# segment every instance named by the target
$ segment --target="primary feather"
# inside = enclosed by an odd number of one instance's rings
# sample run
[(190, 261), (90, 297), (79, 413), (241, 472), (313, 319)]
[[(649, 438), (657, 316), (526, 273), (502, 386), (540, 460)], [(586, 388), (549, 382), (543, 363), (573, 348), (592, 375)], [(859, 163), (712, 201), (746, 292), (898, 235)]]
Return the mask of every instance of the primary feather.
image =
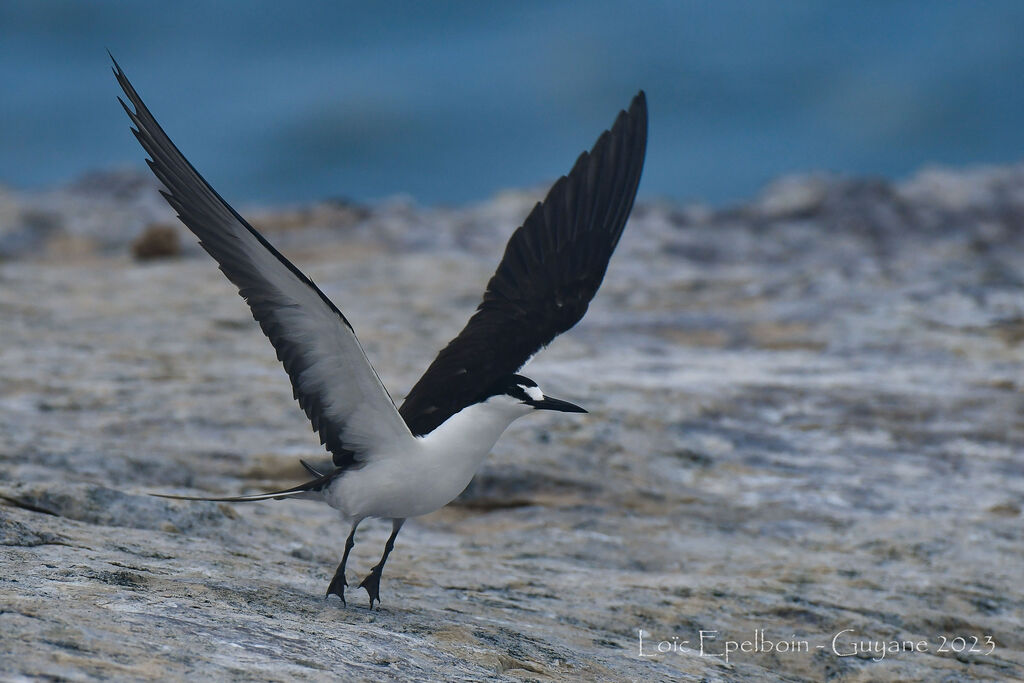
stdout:
[(371, 445), (380, 448), (391, 444), (398, 448), (412, 436), (362, 349), (349, 322), (319, 288), (258, 233), (205, 181), (166, 135), (115, 61), (114, 73), (134, 109), (121, 102), (136, 128), (132, 131), (149, 155), (148, 165), (166, 189), (162, 193), (182, 221), (197, 236), (202, 247), (213, 256), (226, 276), (234, 283), (274, 347), (289, 376), (295, 397), (340, 469), (356, 466)]
[(639, 92), (627, 111), (620, 112), (611, 130), (603, 132), (591, 150), (580, 155), (569, 175), (561, 177), (510, 238), (499, 266), (488, 283), (481, 303), (462, 331), (437, 356), (409, 394), (399, 410), (414, 435), (426, 435), (456, 413), (482, 398), (480, 392), (520, 369), (531, 356), (582, 319), (605, 274), (608, 262), (619, 240), (633, 204), (645, 156), (647, 132), (646, 94)]

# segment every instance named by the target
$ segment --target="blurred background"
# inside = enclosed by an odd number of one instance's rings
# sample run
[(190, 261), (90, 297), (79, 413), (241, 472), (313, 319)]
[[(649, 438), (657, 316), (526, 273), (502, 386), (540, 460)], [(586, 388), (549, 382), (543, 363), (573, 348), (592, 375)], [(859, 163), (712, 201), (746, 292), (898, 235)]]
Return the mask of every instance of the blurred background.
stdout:
[(267, 204), (339, 197), (363, 201), (401, 193), (427, 204), (458, 204), (486, 198), (503, 187), (539, 186), (563, 173), (640, 87), (649, 93), (652, 138), (641, 196), (724, 205), (748, 197), (779, 173), (820, 170), (899, 177), (927, 164), (957, 165), (1016, 161), (1024, 149), (1024, 40), (1024, 3), (1016, 2), (677, 2), (624, 3), (590, 0), (515, 3), (327, 2), (287, 5), (278, 1), (151, 3), (5, 0), (0, 8), (0, 183), (23, 190), (65, 183), (91, 170), (142, 166), (142, 154), (127, 129), (105, 51), (109, 47), (178, 145), (228, 200)]

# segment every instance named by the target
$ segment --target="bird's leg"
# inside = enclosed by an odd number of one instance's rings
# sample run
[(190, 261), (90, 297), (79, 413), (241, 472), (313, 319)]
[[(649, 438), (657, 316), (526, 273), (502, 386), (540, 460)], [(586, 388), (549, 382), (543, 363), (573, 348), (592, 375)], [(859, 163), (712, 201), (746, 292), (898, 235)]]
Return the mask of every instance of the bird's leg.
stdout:
[(379, 593), (379, 584), (383, 568), (388, 557), (394, 546), (395, 539), (406, 519), (402, 518), (400, 519), (393, 519), (393, 530), (387, 542), (381, 559), (378, 564), (371, 569), (371, 573), (363, 579), (359, 586), (365, 588), (369, 594), (370, 602), (370, 609), (372, 609), (374, 601), (380, 602)]
[(344, 604), (347, 604), (344, 595), (344, 588), (348, 585), (345, 576), (346, 564), (351, 550), (354, 545), (354, 537), (357, 527), (361, 520), (356, 520), (353, 524), (349, 535), (346, 541), (342, 559), (334, 575), (327, 591), (327, 597), (333, 593), (339, 596)]

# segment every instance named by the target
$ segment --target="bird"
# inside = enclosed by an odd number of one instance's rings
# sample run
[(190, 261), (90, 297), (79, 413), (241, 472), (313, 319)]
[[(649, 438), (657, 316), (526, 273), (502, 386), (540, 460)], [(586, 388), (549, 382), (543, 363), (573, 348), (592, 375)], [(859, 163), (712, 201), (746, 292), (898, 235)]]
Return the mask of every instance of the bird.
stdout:
[(295, 497), (317, 498), (337, 510), (350, 529), (326, 596), (337, 595), (345, 605), (346, 567), (359, 524), (368, 517), (391, 520), (392, 529), (379, 561), (358, 585), (379, 608), (381, 574), (405, 520), (435, 511), (455, 499), (467, 486), (504, 431), (518, 418), (539, 411), (588, 412), (578, 405), (549, 396), (519, 371), (535, 354), (582, 319), (600, 285), (633, 206), (644, 163), (647, 143), (647, 103), (642, 89), (589, 150), (580, 155), (568, 174), (559, 178), (511, 236), (479, 304), (460, 333), (441, 350), (398, 408), (359, 344), (350, 321), (320, 289), (219, 195), (177, 148), (149, 110), (111, 54), (114, 75), (127, 101), (118, 96), (167, 202), (236, 287), (285, 368), (295, 397), (331, 458), (327, 467), (301, 461), (311, 478), (297, 486), (261, 494), (226, 497), (159, 495), (175, 499), (244, 502)]

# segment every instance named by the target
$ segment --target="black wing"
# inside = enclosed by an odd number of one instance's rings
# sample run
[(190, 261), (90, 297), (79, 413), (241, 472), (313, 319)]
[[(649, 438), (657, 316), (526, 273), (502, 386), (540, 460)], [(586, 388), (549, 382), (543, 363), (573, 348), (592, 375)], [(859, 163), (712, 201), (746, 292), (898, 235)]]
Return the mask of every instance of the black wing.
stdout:
[(500, 379), (519, 370), (532, 355), (581, 320), (601, 282), (633, 204), (645, 156), (647, 129), (646, 95), (641, 91), (633, 100), (627, 112), (620, 112), (611, 130), (603, 132), (590, 152), (582, 153), (568, 176), (562, 176), (509, 240), (502, 261), (489, 282), (480, 305), (463, 330), (438, 355), (408, 395), (399, 411), (414, 435), (428, 434), (452, 415), (479, 400), (483, 392)]
[(148, 165), (167, 190), (161, 192), (183, 222), (199, 239), (201, 246), (213, 256), (226, 276), (234, 283), (274, 347), (291, 380), (295, 396), (339, 468), (350, 467), (369, 451), (413, 439), (379, 378), (366, 357), (350, 324), (320, 290), (229, 206), (184, 157), (161, 128), (115, 61), (113, 71), (135, 111), (120, 101), (135, 126), (133, 132), (149, 156)]

